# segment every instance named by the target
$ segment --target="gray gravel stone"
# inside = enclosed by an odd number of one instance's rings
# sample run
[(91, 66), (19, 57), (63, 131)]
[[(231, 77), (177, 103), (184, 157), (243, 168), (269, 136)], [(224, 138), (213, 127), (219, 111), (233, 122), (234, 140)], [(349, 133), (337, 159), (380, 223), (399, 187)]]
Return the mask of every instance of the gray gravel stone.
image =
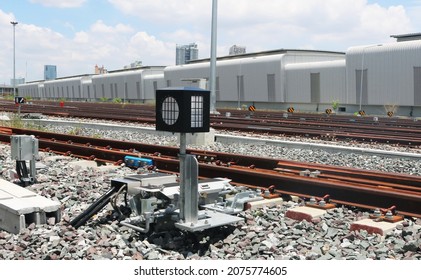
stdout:
[[(262, 259), (416, 259), (421, 259), (421, 231), (413, 225), (421, 225), (421, 219), (407, 221), (384, 239), (362, 230), (357, 233), (349, 233), (349, 226), (352, 221), (360, 219), (368, 213), (357, 213), (344, 207), (328, 211), (328, 215), (310, 222), (299, 222), (285, 217), (286, 210), (299, 204), (292, 202), (288, 202), (280, 206), (258, 210), (248, 210), (240, 215), (247, 219), (233, 229), (220, 232), (204, 232), (196, 239), (174, 233), (153, 238), (137, 234), (127, 228), (121, 228), (116, 224), (99, 224), (96, 220), (101, 214), (85, 225), (76, 230), (68, 226), (70, 221), (89, 206), (100, 196), (108, 190), (110, 179), (134, 172), (123, 166), (117, 170), (104, 172), (90, 168), (86, 169), (74, 168), (68, 164), (76, 159), (64, 157), (51, 158), (49, 154), (40, 152), (40, 161), (46, 166), (37, 173), (38, 183), (27, 187), (43, 196), (58, 200), (62, 205), (62, 220), (57, 222), (50, 219), (46, 224), (40, 225), (31, 224), (21, 234), (15, 235), (0, 230), (0, 259), (90, 259), (95, 260), (110, 259), (154, 259)], [(226, 145), (216, 143), (208, 146), (196, 148), (253, 155), (258, 154), (262, 156), (361, 168), (373, 170), (421, 175), (421, 161), (375, 156), (338, 153), (329, 153), (319, 150), (287, 149), (279, 146), (234, 144)], [(142, 133), (100, 131), (96, 130), (81, 129), (85, 135), (101, 135), (101, 137), (132, 141), (139, 139), (151, 144), (170, 145), (179, 145), (176, 137), (159, 137)], [(2, 160), (0, 178), (12, 181), (9, 170), (14, 169), (15, 164), (10, 157), (10, 147), (0, 145), (0, 156)], [(404, 150), (397, 147), (376, 145), (375, 148), (396, 149)], [(53, 128), (62, 133), (66, 133), (66, 128)], [(347, 143), (347, 145), (357, 145), (357, 143)], [(304, 141), (296, 137), (296, 141)]]

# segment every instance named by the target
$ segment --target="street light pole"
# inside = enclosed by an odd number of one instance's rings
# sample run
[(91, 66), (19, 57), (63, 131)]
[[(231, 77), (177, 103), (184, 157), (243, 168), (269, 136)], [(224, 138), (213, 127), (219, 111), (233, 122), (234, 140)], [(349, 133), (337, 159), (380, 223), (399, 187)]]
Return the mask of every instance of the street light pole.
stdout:
[(217, 0), (212, 0), (212, 16), (211, 39), (211, 48), (210, 71), (210, 113), (212, 114), (217, 114), (216, 107), (216, 57), (217, 25)]
[(16, 84), (15, 67), (15, 26), (19, 23), (15, 21), (13, 21), (9, 22), (13, 25), (13, 96), (16, 97)]

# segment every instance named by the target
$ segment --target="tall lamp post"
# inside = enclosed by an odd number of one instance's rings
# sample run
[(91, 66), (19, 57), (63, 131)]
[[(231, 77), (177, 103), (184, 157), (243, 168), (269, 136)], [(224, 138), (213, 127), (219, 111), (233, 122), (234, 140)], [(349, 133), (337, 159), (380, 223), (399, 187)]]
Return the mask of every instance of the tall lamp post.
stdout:
[(210, 112), (213, 114), (217, 114), (216, 107), (216, 58), (217, 24), (217, 0), (212, 0), (212, 16), (211, 39), (211, 48), (210, 71)]
[(9, 22), (13, 25), (13, 96), (16, 97), (16, 85), (15, 68), (15, 26), (19, 23), (15, 21), (13, 21)]

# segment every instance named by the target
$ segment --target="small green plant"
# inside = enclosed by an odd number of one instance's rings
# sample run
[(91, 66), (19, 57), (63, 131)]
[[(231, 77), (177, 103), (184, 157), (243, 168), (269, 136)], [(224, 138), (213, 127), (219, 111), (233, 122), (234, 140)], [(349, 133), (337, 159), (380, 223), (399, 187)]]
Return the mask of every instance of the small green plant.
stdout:
[(13, 114), (10, 118), (10, 123), (9, 121), (10, 127), (19, 128), (24, 128), (24, 123), (21, 118), (18, 114)]
[(38, 124), (34, 122), (30, 123), (32, 122), (28, 122), (25, 124), (25, 128), (27, 129), (43, 131), (48, 131), (48, 130), (43, 124), (39, 123)]
[(112, 101), (112, 103), (114, 103), (118, 104), (122, 103), (122, 99), (120, 98), (114, 98)]
[(14, 100), (14, 98), (13, 94), (8, 94), (10, 95), (4, 95), (4, 99), (9, 100)]
[(151, 105), (155, 106), (156, 104), (155, 100), (143, 100), (143, 102), (142, 103), (146, 105)]
[(82, 135), (82, 128), (80, 127), (75, 127), (71, 129), (68, 133), (70, 135)]
[(386, 113), (387, 114), (392, 113), (392, 115), (396, 114), (396, 113), (398, 109), (399, 105), (393, 104), (386, 104), (388, 105), (384, 105), (384, 106)]
[(107, 102), (108, 100), (108, 98), (106, 97), (101, 97), (100, 100), (102, 102)]
[(336, 111), (339, 106), (339, 100), (333, 100), (332, 103), (332, 108)]

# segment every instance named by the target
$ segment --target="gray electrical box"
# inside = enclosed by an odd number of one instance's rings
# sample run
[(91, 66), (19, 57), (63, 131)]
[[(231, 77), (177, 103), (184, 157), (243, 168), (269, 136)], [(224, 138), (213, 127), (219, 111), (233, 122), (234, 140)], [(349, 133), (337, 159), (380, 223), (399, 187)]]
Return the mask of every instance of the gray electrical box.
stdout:
[(34, 160), (38, 158), (38, 151), (39, 147), (38, 140), (34, 136), (24, 135), (14, 135), (12, 136), (11, 137), (11, 156), (13, 160), (22, 161), (29, 161)]

